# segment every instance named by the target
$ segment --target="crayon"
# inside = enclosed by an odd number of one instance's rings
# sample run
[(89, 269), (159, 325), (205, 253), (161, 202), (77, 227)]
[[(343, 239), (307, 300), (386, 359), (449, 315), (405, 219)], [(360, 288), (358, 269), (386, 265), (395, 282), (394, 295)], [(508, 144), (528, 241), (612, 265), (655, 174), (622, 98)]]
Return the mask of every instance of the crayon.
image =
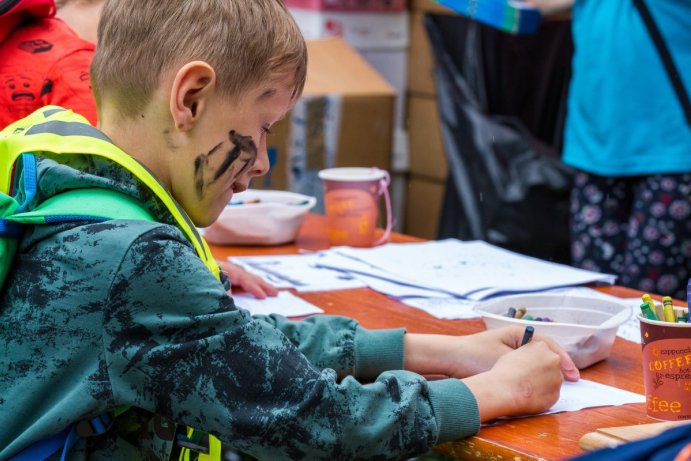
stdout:
[(534, 327), (530, 325), (525, 328), (525, 331), (521, 342), (521, 346), (523, 346), (530, 342), (533, 336), (534, 332)]
[(648, 302), (643, 302), (640, 306), (642, 313), (643, 316), (648, 319), (653, 320), (658, 320), (658, 319), (655, 313)]
[(515, 318), (516, 314), (516, 309), (513, 307), (509, 307), (508, 311), (506, 315), (510, 318)]
[(517, 312), (516, 313), (515, 318), (520, 319), (526, 314), (527, 310), (524, 306), (520, 306), (522, 307), (519, 307)]
[(686, 309), (684, 308), (678, 307), (674, 307), (674, 312), (677, 324), (678, 323), (684, 323), (688, 322), (688, 314)]
[(650, 295), (646, 293), (646, 294), (642, 295), (642, 300), (645, 304), (647, 302), (656, 316), (656, 320), (659, 319), (661, 320), (664, 319), (664, 311), (663, 306), (655, 302)]
[(663, 300), (664, 320), (667, 322), (676, 323), (676, 318), (672, 301), (672, 298), (668, 296), (664, 296)]
[(250, 200), (240, 201), (232, 201), (228, 204), (231, 206), (234, 206), (251, 204), (260, 203), (262, 199), (258, 198), (248, 199)]

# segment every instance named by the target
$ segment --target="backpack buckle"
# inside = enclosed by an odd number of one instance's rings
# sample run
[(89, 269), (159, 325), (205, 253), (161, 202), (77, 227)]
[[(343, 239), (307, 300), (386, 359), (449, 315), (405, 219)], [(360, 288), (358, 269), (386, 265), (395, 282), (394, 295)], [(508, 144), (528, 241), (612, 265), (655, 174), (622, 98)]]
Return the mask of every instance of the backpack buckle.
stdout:
[(89, 420), (82, 420), (76, 424), (76, 433), (81, 437), (88, 437), (101, 435), (107, 431), (113, 424), (113, 419), (110, 413), (104, 413)]

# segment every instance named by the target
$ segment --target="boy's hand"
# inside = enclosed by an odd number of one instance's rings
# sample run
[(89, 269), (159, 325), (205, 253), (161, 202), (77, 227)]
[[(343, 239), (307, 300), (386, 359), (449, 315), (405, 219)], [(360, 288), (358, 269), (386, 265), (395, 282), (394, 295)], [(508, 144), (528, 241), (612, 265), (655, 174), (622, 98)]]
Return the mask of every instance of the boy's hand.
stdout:
[(264, 299), (268, 296), (275, 296), (279, 293), (275, 287), (260, 277), (247, 271), (243, 268), (237, 265), (227, 261), (218, 261), (220, 267), (228, 276), (232, 286), (237, 286), (250, 293), (255, 297), (259, 299)]
[(558, 400), (563, 377), (560, 367), (561, 358), (545, 341), (533, 339), (530, 343), (502, 356), (490, 370), (463, 380), (477, 400), (481, 422), (485, 422), (503, 416), (510, 416), (538, 414), (547, 410)]
[[(501, 357), (513, 351), (519, 347), (525, 330), (517, 325), (504, 328), (485, 331), (476, 334), (461, 336), (427, 335), (405, 334), (405, 367), (410, 370), (425, 374), (443, 374), (454, 377), (463, 378), (490, 370)], [(550, 338), (536, 333), (533, 340), (544, 341), (549, 348), (560, 358), (560, 367), (565, 379), (571, 381), (579, 380), (579, 371), (567, 353), (554, 341)]]
[[(525, 331), (524, 327), (516, 325), (504, 328), (489, 330), (479, 333), (462, 337), (464, 342), (460, 346), (467, 358), (462, 361), (456, 359), (452, 366), (450, 376), (465, 377), (486, 371), (492, 368), (501, 357), (519, 348)], [(560, 367), (565, 379), (569, 381), (575, 381), (579, 379), (580, 373), (567, 352), (552, 339), (536, 332), (532, 340), (544, 341), (551, 351), (558, 355), (560, 359)]]

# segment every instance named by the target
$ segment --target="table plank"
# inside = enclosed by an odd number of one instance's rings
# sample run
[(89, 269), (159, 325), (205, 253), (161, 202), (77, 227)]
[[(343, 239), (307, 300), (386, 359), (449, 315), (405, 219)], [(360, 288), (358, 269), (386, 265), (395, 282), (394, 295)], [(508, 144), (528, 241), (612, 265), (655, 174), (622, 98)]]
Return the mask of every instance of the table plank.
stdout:
[[(608, 427), (650, 423), (654, 421), (645, 415), (645, 404), (626, 405), (584, 409), (580, 411), (499, 421), (483, 426), (479, 434), (464, 440), (447, 443), (436, 447), (437, 451), (461, 460), (535, 460), (563, 460), (584, 452), (578, 443), (584, 434)], [(368, 328), (392, 328), (405, 326), (410, 332), (461, 335), (482, 331), (484, 327), (481, 320), (445, 320), (436, 318), (423, 311), (402, 304), (384, 295), (369, 289), (352, 289), (326, 292), (294, 293), (304, 299), (324, 309), (327, 314), (351, 316)], [(610, 357), (581, 371), (583, 378), (642, 394), (644, 393), (640, 345), (618, 338), (614, 342)], [(313, 251), (327, 248), (325, 217), (309, 213), (296, 241), (290, 244), (270, 247), (250, 246), (211, 246), (212, 252), (220, 260), (232, 255), (239, 256), (270, 254), (293, 254), (303, 250)], [(623, 287), (602, 286), (595, 289), (619, 297), (639, 297), (641, 292)], [(393, 242), (413, 242), (421, 240), (414, 237), (393, 233)]]

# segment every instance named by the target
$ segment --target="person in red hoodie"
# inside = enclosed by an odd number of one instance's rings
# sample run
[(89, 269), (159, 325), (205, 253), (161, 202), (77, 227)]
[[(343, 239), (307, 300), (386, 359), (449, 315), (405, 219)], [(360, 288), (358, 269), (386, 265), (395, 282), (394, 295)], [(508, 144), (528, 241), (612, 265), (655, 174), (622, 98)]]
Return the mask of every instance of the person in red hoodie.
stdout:
[(96, 124), (97, 116), (92, 94), (88, 69), (94, 54), (95, 44), (79, 36), (75, 30), (62, 20), (55, 17), (55, 0), (0, 0), (0, 129), (46, 105), (57, 105), (69, 108), (83, 116), (92, 124)]

